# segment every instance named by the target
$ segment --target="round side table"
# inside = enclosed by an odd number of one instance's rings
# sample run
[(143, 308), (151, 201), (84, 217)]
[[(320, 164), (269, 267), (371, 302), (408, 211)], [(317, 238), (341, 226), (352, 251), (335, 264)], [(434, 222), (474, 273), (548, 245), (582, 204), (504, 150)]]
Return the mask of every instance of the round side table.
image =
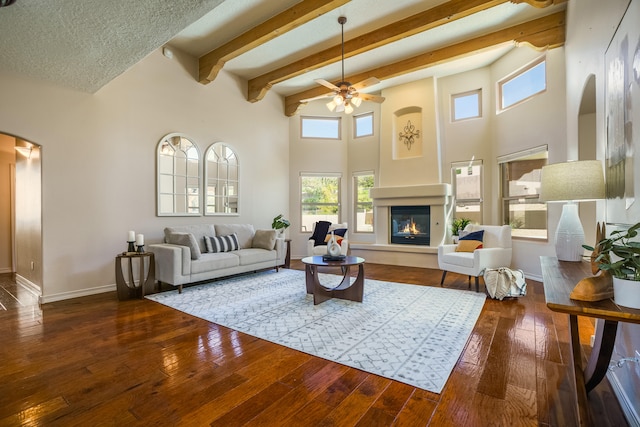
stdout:
[[(115, 267), (116, 281), (118, 300), (124, 300), (135, 298), (143, 298), (145, 294), (145, 289), (155, 284), (155, 260), (153, 252), (146, 252), (142, 253), (124, 253), (116, 256)], [(136, 286), (136, 281), (134, 277), (134, 259), (136, 259), (139, 266), (138, 284)], [(123, 261), (128, 262), (128, 280), (124, 278), (123, 267)]]

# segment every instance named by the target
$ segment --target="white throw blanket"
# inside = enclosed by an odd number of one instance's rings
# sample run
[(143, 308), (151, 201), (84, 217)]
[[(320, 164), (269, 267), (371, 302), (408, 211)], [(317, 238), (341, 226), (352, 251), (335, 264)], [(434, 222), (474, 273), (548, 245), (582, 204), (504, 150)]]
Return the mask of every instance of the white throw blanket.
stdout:
[(501, 300), (506, 297), (516, 297), (526, 295), (526, 283), (524, 278), (524, 274), (522, 270), (512, 270), (505, 267), (494, 269), (485, 269), (484, 274), (484, 279), (486, 286), (487, 292), (491, 298)]

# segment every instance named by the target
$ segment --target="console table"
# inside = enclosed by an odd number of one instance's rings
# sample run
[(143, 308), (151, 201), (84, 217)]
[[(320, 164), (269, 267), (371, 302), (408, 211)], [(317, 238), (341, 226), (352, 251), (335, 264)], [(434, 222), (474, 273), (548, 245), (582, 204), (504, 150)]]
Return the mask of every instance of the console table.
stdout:
[[(591, 426), (587, 394), (600, 383), (607, 371), (615, 342), (618, 322), (640, 323), (640, 310), (619, 306), (611, 299), (593, 302), (578, 301), (570, 299), (569, 295), (575, 286), (581, 279), (592, 275), (590, 263), (584, 261), (578, 262), (558, 261), (556, 257), (540, 256), (541, 262), (544, 290), (547, 307), (553, 311), (569, 314), (572, 360), (577, 397), (577, 408), (580, 425)], [(596, 323), (595, 340), (587, 365), (583, 368), (577, 316), (586, 316), (604, 320)]]

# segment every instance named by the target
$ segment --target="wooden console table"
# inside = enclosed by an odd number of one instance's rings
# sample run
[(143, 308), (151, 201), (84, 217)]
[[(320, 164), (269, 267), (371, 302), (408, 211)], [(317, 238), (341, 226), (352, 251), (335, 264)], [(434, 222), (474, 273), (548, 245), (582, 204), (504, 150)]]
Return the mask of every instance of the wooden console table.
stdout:
[[(612, 299), (594, 302), (579, 301), (570, 299), (569, 295), (577, 283), (583, 278), (591, 275), (590, 262), (576, 262), (558, 261), (556, 257), (540, 256), (541, 262), (544, 290), (547, 307), (553, 311), (567, 313), (569, 318), (571, 341), (572, 361), (577, 397), (577, 408), (580, 425), (592, 426), (589, 412), (587, 394), (601, 382), (608, 369), (615, 341), (618, 322), (640, 323), (640, 310), (622, 307), (615, 304)], [(583, 316), (604, 319), (596, 325), (594, 346), (586, 366), (583, 370), (577, 316)]]

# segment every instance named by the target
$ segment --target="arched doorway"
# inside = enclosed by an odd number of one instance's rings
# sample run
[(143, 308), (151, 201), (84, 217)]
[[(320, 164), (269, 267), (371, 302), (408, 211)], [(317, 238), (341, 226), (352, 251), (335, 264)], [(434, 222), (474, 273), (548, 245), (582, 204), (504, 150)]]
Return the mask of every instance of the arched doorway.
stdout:
[(0, 229), (3, 236), (3, 245), (0, 251), (0, 271), (15, 273), (16, 282), (38, 295), (42, 295), (43, 274), (42, 237), (42, 146), (9, 134), (0, 133), (0, 168), (9, 171), (0, 182), (0, 197), (5, 207), (0, 215)]

